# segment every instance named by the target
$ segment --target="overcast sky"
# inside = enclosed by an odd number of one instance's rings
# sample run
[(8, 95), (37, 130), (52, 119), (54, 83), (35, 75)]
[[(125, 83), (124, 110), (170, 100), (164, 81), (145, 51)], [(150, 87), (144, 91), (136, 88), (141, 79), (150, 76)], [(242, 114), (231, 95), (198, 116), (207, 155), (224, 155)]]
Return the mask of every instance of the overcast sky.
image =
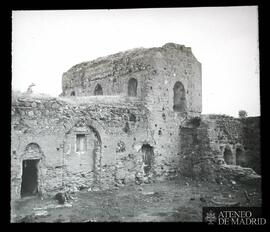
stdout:
[(191, 47), (194, 55), (202, 63), (203, 103), (203, 114), (211, 113), (224, 114), (238, 117), (238, 111), (242, 109), (247, 111), (249, 116), (260, 116), (259, 67), (258, 32), (258, 16), (257, 7), (253, 6), (240, 7), (161, 8), (157, 9), (94, 10), (72, 11), (67, 10), (55, 11), (13, 11), (12, 16), (12, 89), (25, 91), (32, 82), (36, 84), (33, 91), (58, 96), (61, 92), (61, 86), (62, 74), (75, 64), (122, 51), (138, 47), (150, 48), (162, 46), (166, 43), (171, 42)]

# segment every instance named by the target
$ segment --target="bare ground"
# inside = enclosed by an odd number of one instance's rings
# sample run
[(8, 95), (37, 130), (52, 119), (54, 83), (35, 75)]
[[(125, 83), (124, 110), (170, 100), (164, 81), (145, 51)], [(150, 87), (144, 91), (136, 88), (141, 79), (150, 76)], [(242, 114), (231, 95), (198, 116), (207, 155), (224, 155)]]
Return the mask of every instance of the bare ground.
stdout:
[(59, 205), (56, 200), (50, 199), (42, 200), (36, 197), (24, 198), (15, 202), (12, 207), (13, 211), (12, 216), (12, 222), (113, 222), (173, 222), (197, 222), (202, 221), (202, 207), (207, 206), (225, 206), (224, 204), (230, 204), (238, 203), (239, 206), (261, 206), (261, 191), (260, 186), (240, 185), (239, 183), (223, 186), (225, 185), (216, 184), (205, 182), (200, 182), (185, 178), (180, 179), (141, 185), (134, 185), (124, 186), (117, 189), (89, 192), (85, 190), (73, 194), (74, 199), (65, 205)]

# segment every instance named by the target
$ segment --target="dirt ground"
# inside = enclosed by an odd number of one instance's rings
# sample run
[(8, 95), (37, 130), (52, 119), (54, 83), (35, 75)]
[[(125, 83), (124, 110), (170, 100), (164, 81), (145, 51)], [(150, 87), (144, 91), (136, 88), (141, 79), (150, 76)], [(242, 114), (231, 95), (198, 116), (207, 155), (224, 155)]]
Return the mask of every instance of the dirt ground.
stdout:
[(86, 190), (75, 193), (71, 195), (74, 199), (63, 205), (58, 204), (56, 200), (50, 199), (42, 200), (37, 197), (24, 198), (16, 201), (12, 207), (13, 211), (12, 216), (12, 222), (198, 222), (202, 221), (202, 207), (207, 206), (225, 206), (225, 204), (233, 204), (238, 203), (238, 206), (261, 206), (261, 190), (259, 186), (248, 186), (238, 183), (227, 186), (205, 182), (200, 182), (185, 178), (180, 179), (141, 185), (132, 185), (120, 187), (117, 189), (89, 192)]

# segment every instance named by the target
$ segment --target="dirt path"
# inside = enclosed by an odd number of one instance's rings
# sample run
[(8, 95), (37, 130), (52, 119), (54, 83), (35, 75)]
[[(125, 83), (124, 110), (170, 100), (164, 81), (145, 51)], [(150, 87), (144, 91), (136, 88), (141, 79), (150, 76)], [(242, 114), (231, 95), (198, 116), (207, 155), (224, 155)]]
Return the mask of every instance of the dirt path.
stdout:
[[(178, 221), (186, 222), (195, 221), (201, 221), (202, 207), (207, 206), (221, 206), (213, 204), (221, 199), (225, 202), (239, 202), (240, 206), (261, 206), (261, 195), (260, 188), (256, 187), (237, 185), (226, 186), (204, 182), (198, 182), (187, 179), (180, 180), (168, 181), (164, 182), (140, 185), (125, 186), (118, 189), (93, 192), (82, 191), (74, 194), (75, 199), (67, 205), (58, 205), (56, 201), (52, 200), (40, 200), (36, 198), (24, 199), (15, 202), (14, 206), (14, 210), (17, 220), (28, 215), (24, 220), (35, 222), (101, 222), (107, 221), (136, 222), (147, 221), (156, 222), (169, 221), (167, 222)], [(31, 216), (38, 211), (47, 213), (47, 215)], [(248, 195), (248, 200), (245, 194), (244, 189)]]

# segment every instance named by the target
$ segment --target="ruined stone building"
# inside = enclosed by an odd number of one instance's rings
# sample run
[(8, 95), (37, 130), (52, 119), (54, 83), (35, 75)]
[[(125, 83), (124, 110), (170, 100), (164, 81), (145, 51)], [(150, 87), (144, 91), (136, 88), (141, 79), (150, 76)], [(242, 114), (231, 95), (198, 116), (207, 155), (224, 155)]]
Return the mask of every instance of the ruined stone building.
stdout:
[[(62, 75), (62, 94), (57, 98), (31, 94), (12, 94), (11, 145), (11, 189), (12, 199), (18, 199), (24, 196), (39, 194), (46, 196), (68, 188), (92, 188), (105, 189), (117, 185), (163, 180), (167, 178), (182, 175), (216, 179), (222, 167), (233, 166), (251, 167), (259, 173), (258, 159), (259, 145), (255, 140), (259, 138), (259, 131), (253, 128), (259, 128), (259, 118), (248, 118), (245, 122), (228, 116), (212, 115), (201, 115), (202, 107), (202, 71), (201, 64), (192, 53), (191, 48), (176, 44), (168, 43), (161, 47), (146, 49), (142, 48), (130, 50), (76, 65)], [(247, 130), (250, 136), (247, 142)], [(249, 147), (253, 142), (256, 146)]]

